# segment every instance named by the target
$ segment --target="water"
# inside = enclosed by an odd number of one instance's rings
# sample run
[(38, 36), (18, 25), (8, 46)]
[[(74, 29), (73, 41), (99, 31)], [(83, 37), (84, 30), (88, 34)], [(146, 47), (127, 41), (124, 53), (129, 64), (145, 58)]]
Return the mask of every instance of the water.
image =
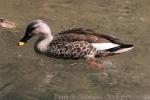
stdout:
[[(6, 18), (16, 22), (17, 24), (17, 29), (10, 30), (0, 27), (0, 44), (1, 42), (0, 51), (0, 100), (150, 100), (150, 75), (149, 71), (150, 69), (149, 65), (150, 65), (149, 59), (150, 59), (149, 53), (150, 49), (149, 47), (150, 43), (149, 39), (150, 35), (149, 33), (150, 29), (149, 27), (150, 23), (150, 5), (149, 7), (150, 1), (148, 0), (80, 0), (82, 1), (74, 0), (0, 0), (0, 17)], [(53, 34), (65, 29), (76, 27), (81, 27), (93, 29), (98, 32), (110, 34), (115, 36), (128, 43), (132, 43), (136, 46), (134, 49), (126, 53), (102, 59), (97, 59), (101, 62), (105, 64), (105, 70), (97, 70), (93, 69), (87, 64), (85, 60), (68, 60), (53, 58), (49, 58), (45, 56), (37, 54), (33, 49), (33, 45), (36, 39), (36, 38), (29, 41), (24, 47), (20, 47), (16, 46), (16, 42), (24, 35), (19, 33), (24, 33), (27, 23), (35, 19), (41, 19), (47, 21), (51, 27)]]

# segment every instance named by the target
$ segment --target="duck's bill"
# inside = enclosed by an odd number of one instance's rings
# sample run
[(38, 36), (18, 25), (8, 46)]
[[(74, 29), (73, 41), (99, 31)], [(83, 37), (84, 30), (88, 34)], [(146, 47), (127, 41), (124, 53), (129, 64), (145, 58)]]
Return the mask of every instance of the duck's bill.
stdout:
[(18, 42), (17, 46), (18, 44), (18, 46), (22, 46), (26, 43), (24, 42), (20, 42), (22, 41)]
[(32, 35), (26, 34), (25, 35), (18, 43), (18, 46), (23, 46), (30, 38), (31, 40)]

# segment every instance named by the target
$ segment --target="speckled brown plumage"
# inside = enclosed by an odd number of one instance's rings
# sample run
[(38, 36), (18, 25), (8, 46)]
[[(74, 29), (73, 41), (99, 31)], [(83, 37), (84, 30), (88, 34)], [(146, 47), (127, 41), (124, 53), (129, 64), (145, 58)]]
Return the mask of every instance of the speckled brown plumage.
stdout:
[(118, 42), (118, 39), (114, 37), (108, 36), (109, 35), (95, 33), (94, 31), (86, 29), (80, 28), (77, 28), (66, 31), (60, 32), (50, 44), (46, 53), (46, 55), (51, 56), (67, 58), (83, 58), (89, 56), (106, 56), (111, 54), (110, 52), (106, 51), (98, 51), (89, 43), (97, 43), (110, 42), (115, 41), (113, 42)]

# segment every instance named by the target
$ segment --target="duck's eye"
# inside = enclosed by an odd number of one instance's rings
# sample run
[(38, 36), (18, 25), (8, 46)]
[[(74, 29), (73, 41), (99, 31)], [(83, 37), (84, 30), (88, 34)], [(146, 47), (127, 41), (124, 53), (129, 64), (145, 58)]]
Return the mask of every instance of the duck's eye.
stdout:
[(28, 34), (30, 38), (32, 35), (30, 32), (29, 34)]

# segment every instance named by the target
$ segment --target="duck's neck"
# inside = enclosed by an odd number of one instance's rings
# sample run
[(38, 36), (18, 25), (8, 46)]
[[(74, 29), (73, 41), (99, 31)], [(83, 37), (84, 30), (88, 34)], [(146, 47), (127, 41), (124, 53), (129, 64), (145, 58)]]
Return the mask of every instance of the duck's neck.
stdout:
[(49, 45), (53, 39), (53, 37), (50, 33), (50, 35), (45, 36), (41, 38), (40, 39), (37, 43), (37, 45), (36, 46), (39, 51), (45, 53), (47, 50)]

